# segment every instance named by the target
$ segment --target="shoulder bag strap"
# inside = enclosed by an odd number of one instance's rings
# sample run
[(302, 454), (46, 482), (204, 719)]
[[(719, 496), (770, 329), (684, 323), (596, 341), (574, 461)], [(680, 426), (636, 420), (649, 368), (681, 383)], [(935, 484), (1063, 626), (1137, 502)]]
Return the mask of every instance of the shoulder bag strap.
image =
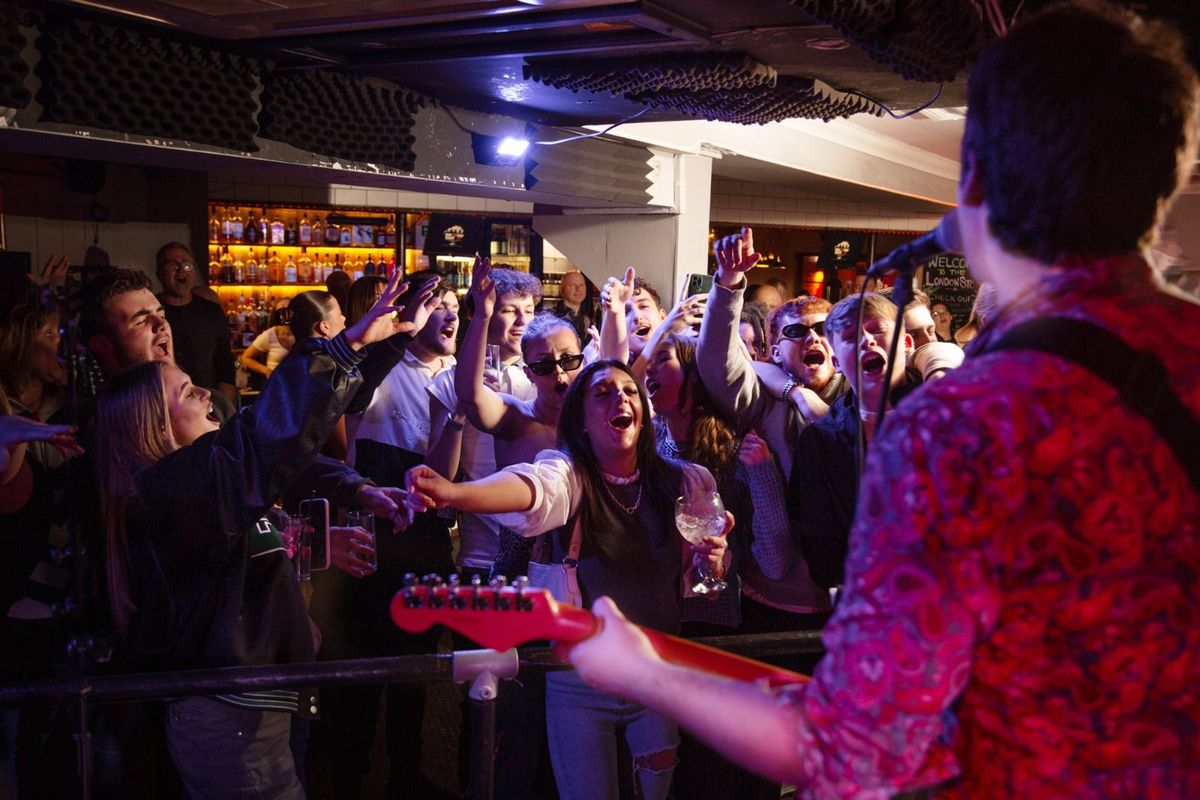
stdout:
[(1045, 317), (1024, 322), (1004, 333), (998, 341), (986, 347), (985, 353), (1012, 350), (1031, 350), (1059, 357), (1086, 369), (1115, 389), (1127, 405), (1147, 420), (1183, 467), (1195, 491), (1200, 492), (1200, 424), (1168, 384), (1166, 370), (1161, 361), (1152, 353), (1134, 348), (1112, 332), (1086, 321), (1061, 317)]

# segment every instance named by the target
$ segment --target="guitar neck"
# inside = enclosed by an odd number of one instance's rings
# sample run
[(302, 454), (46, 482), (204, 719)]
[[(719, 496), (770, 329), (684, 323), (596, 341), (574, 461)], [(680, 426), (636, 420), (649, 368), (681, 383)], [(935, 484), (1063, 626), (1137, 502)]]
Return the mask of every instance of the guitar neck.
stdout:
[[(807, 682), (808, 676), (682, 638), (638, 626), (661, 658), (671, 663), (741, 681), (752, 682), (764, 682), (771, 687)], [(557, 613), (564, 623), (559, 641), (580, 641), (598, 632), (601, 623), (589, 611), (569, 606), (559, 606)]]

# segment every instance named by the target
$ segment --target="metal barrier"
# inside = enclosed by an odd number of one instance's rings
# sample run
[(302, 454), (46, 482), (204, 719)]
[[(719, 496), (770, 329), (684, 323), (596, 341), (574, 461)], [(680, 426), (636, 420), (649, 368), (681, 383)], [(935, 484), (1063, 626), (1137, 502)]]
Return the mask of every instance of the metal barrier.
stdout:
[[(89, 800), (91, 755), (88, 731), (92, 705), (160, 700), (189, 696), (234, 693), (278, 688), (451, 681), (472, 683), (471, 697), (473, 714), (469, 799), (490, 800), (492, 793), (492, 755), (494, 739), (494, 702), (498, 680), (513, 678), (515, 669), (507, 663), (514, 656), (481, 651), (244, 667), (83, 677), (22, 684), (0, 684), (0, 709), (35, 703), (73, 704), (76, 711), (78, 768), (81, 778), (80, 799)], [(759, 658), (822, 654), (820, 630), (699, 638), (694, 641), (745, 656)], [(555, 659), (549, 647), (517, 649), (515, 659), (521, 671), (542, 671), (570, 669)]]

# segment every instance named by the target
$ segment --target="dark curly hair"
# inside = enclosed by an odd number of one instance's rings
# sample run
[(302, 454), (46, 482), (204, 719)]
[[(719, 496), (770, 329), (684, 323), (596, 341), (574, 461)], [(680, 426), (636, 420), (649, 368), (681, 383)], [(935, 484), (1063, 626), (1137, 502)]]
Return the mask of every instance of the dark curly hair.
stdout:
[(644, 387), (625, 363), (613, 359), (594, 361), (585, 367), (570, 385), (564, 398), (558, 425), (558, 447), (571, 457), (581, 475), (582, 499), (579, 508), (581, 527), (586, 541), (609, 557), (618, 557), (631, 537), (639, 534), (627, 514), (619, 513), (603, 486), (604, 481), (590, 440), (583, 424), (585, 404), (591, 381), (598, 372), (607, 369), (615, 369), (633, 378), (637, 387), (642, 416), (642, 427), (636, 445), (636, 461), (641, 477), (645, 502), (673, 517), (676, 492), (680, 482), (679, 468), (660, 456), (657, 451), (648, 398)]
[(1129, 252), (1149, 243), (1171, 197), (1191, 170), (1197, 109), (1197, 75), (1186, 59), (1183, 40), (1175, 29), (1093, 1), (1056, 6), (1022, 24), (986, 49), (970, 75), (963, 152), (964, 171), (973, 159), (983, 184), (991, 231), (1008, 251), (1049, 263), (1068, 263)]

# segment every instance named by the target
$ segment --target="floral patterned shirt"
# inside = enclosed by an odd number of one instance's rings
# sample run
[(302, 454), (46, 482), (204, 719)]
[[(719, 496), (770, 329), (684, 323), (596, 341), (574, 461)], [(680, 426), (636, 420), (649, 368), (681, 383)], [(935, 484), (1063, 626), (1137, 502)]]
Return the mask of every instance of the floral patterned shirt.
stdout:
[(823, 637), (828, 651), (810, 683), (780, 694), (800, 731), (796, 779), (803, 797), (886, 797), (895, 791), (937, 784), (947, 796), (1053, 798), (1197, 798), (1200, 794), (1200, 503), (1182, 467), (1146, 420), (1092, 373), (1055, 357), (1026, 351), (988, 353), (988, 344), (1019, 322), (1038, 316), (1067, 316), (1094, 322), (1163, 360), (1174, 392), (1200, 418), (1200, 305), (1165, 292), (1142, 259), (1121, 257), (1074, 269), (1050, 269), (1035, 291), (1012, 303), (971, 346), (965, 366), (913, 394), (889, 419), (869, 455), (851, 536), (845, 590)]

